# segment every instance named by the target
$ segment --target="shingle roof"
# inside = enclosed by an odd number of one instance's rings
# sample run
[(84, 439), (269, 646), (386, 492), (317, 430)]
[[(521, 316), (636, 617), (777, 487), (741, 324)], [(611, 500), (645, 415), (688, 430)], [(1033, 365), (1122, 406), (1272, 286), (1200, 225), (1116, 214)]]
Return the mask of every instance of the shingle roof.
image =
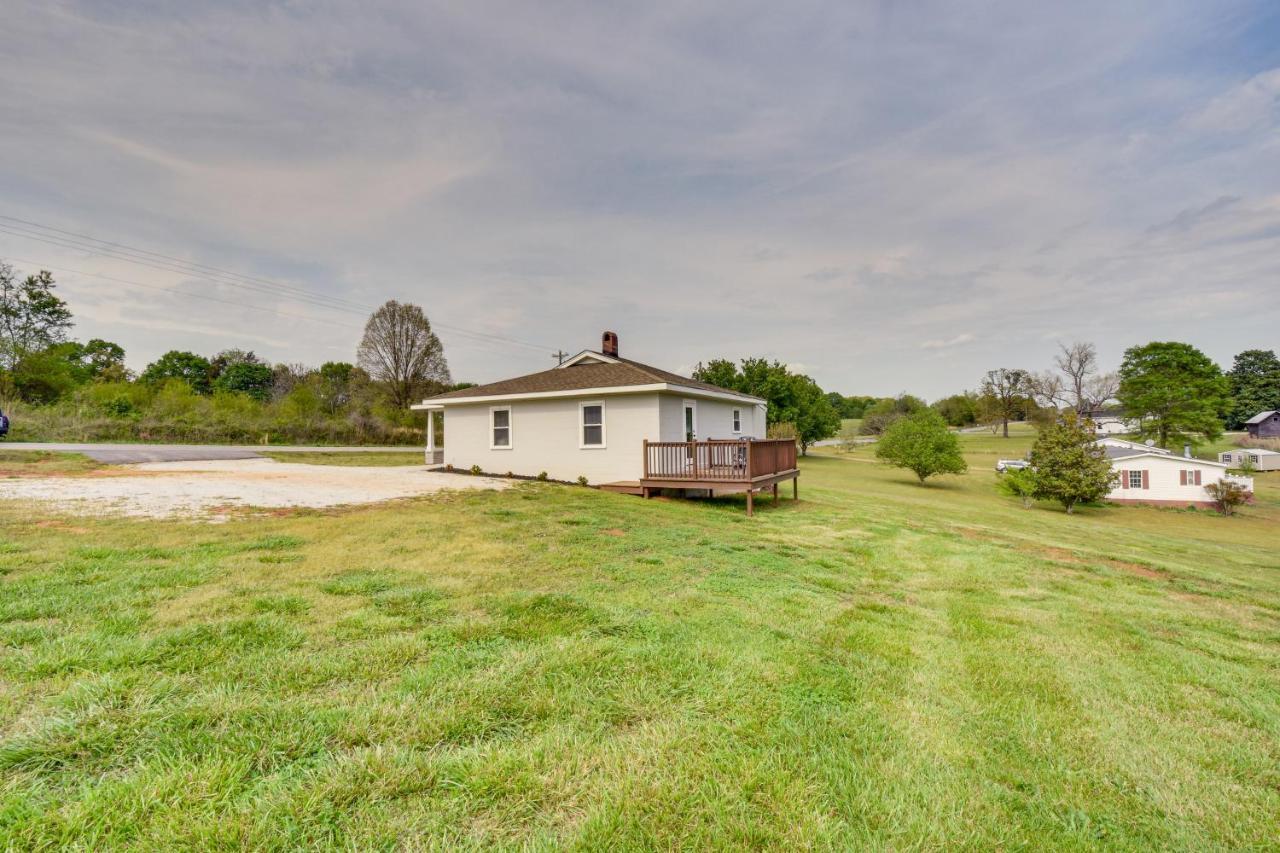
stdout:
[(1105, 446), (1105, 454), (1108, 459), (1119, 459), (1133, 456), (1146, 455), (1150, 452), (1148, 449), (1139, 449), (1123, 447)]
[(578, 363), (496, 382), (448, 392), (429, 398), (423, 402), (436, 402), (459, 398), (503, 396), (507, 395), (620, 387), (669, 383), (706, 391), (734, 394), (747, 398), (751, 396), (625, 359), (618, 359), (614, 362)]
[(1245, 422), (1247, 424), (1258, 424), (1276, 414), (1275, 410), (1261, 412)]

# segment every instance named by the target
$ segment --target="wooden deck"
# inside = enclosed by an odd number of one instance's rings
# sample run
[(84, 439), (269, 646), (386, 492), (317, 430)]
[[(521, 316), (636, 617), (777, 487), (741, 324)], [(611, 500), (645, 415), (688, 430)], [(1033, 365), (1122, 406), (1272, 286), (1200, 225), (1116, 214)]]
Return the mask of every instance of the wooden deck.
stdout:
[(695, 490), (718, 494), (745, 493), (747, 497), (747, 514), (754, 514), (754, 494), (769, 488), (776, 504), (779, 484), (788, 480), (793, 483), (793, 496), (798, 498), (798, 475), (795, 441), (788, 440), (721, 440), (678, 442), (644, 442), (644, 473), (640, 481), (621, 481), (601, 485), (604, 490), (647, 497), (660, 490)]

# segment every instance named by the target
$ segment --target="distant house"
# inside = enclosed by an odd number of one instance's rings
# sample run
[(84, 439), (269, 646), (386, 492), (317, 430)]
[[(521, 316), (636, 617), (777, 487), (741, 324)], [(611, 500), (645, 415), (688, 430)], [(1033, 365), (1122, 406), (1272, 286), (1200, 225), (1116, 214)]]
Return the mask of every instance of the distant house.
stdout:
[(1184, 507), (1190, 505), (1208, 507), (1214, 505), (1204, 486), (1223, 480), (1236, 481), (1249, 492), (1253, 491), (1253, 479), (1227, 474), (1228, 464), (1198, 459), (1143, 445), (1115, 446), (1104, 440), (1107, 456), (1119, 477), (1118, 483), (1107, 496), (1107, 500), (1118, 503)]
[(1251, 438), (1280, 438), (1280, 411), (1262, 411), (1245, 422), (1245, 428)]
[(1096, 409), (1083, 412), (1082, 416), (1092, 422), (1096, 435), (1112, 435), (1130, 433), (1138, 430), (1138, 424), (1133, 420), (1125, 417), (1122, 408), (1107, 408), (1105, 409)]
[[(661, 489), (696, 489), (711, 493), (747, 492), (750, 513), (753, 492), (771, 487), (776, 499), (778, 482), (797, 479), (795, 440), (766, 440), (767, 401), (623, 358), (616, 333), (604, 332), (600, 351), (585, 350), (549, 370), (433, 396), (412, 408), (428, 412), (427, 461), (465, 470), (476, 467), (485, 472), (575, 481), (581, 478), (607, 489), (646, 496)], [(434, 448), (433, 414), (444, 413), (444, 450)]]
[(1280, 471), (1280, 452), (1255, 448), (1230, 450), (1219, 453), (1219, 461), (1232, 467), (1241, 467), (1248, 463), (1257, 471)]

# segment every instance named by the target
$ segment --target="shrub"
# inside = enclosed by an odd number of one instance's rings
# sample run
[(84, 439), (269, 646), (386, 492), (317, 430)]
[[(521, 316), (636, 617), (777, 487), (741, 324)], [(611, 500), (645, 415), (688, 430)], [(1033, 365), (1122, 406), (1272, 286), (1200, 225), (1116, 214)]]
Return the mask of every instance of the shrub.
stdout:
[(542, 471), (538, 473), (536, 479), (544, 482), (549, 479), (549, 475), (546, 471)]
[(588, 478), (584, 475), (579, 475), (577, 479), (577, 483), (581, 486), (588, 486), (589, 484)]
[(1211, 498), (1216, 508), (1222, 515), (1227, 516), (1233, 515), (1239, 506), (1247, 502), (1251, 495), (1241, 484), (1228, 480), (1220, 480), (1216, 482), (1206, 484), (1204, 488)]
[(1012, 469), (998, 476), (997, 488), (1001, 493), (1021, 499), (1024, 508), (1028, 508), (1032, 505), (1037, 487), (1036, 476), (1034, 470), (1030, 468)]
[(480, 466), (474, 463), (469, 470), (470, 473), (477, 476), (482, 474), (482, 470)]

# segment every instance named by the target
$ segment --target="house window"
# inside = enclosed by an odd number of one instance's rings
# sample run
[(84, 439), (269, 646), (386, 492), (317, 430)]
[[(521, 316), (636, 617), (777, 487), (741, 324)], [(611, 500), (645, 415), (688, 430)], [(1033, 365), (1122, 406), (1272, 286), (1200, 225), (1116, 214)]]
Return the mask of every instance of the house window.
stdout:
[(1136, 489), (1141, 489), (1143, 486), (1143, 472), (1141, 471), (1130, 470), (1128, 473), (1129, 483), (1129, 488)]
[(512, 445), (512, 430), (511, 409), (507, 407), (496, 407), (490, 409), (491, 421), (491, 449), (510, 449)]
[(1250, 462), (1257, 464), (1259, 461), (1259, 456), (1255, 454), (1250, 454), (1249, 457)]
[(580, 403), (580, 448), (603, 448), (605, 443), (604, 407), (603, 402)]
[(738, 409), (733, 409), (733, 433), (741, 433), (741, 411)]

